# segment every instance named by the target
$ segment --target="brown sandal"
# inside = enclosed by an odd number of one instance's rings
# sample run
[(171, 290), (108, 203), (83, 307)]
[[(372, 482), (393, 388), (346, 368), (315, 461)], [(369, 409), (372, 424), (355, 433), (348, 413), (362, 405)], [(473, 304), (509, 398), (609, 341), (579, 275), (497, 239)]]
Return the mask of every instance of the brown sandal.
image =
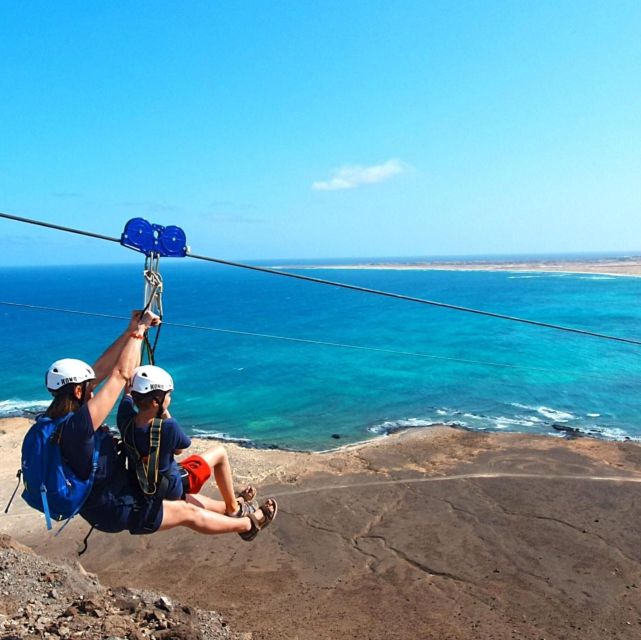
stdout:
[(245, 502), (252, 502), (255, 498), (257, 494), (255, 487), (251, 485), (247, 485), (243, 490), (236, 495), (236, 499), (241, 499)]
[(251, 522), (251, 529), (248, 531), (239, 533), (241, 538), (246, 541), (253, 541), (261, 530), (267, 527), (275, 518), (277, 514), (277, 504), (276, 500), (272, 498), (269, 498), (257, 509), (261, 511), (264, 517), (260, 522), (253, 512), (247, 514)]
[(239, 518), (247, 516), (256, 511), (257, 507), (254, 499), (257, 493), (256, 489), (251, 485), (249, 485), (236, 495), (236, 497), (239, 507), (235, 513), (226, 515)]

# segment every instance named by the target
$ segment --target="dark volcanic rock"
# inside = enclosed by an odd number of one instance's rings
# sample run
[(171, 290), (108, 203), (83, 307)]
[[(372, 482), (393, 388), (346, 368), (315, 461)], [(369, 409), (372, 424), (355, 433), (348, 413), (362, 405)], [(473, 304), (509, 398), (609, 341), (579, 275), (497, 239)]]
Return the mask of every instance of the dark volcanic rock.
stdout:
[(85, 640), (102, 640), (106, 638), (118, 638), (132, 640), (144, 640), (148, 638), (186, 640), (220, 640), (240, 637), (230, 631), (217, 613), (174, 604), (166, 597), (152, 592), (122, 588), (108, 589), (102, 586), (93, 575), (86, 573), (78, 563), (74, 566), (55, 563), (36, 555), (28, 548), (5, 535), (0, 535), (0, 639), (7, 640), (14, 638), (62, 638), (81, 637)]

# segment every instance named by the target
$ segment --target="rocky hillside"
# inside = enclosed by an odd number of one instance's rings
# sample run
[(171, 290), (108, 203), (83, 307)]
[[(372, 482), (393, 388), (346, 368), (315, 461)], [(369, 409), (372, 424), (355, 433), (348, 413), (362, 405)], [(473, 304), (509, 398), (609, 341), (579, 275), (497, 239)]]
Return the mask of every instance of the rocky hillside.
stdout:
[(158, 593), (124, 588), (112, 589), (103, 587), (94, 576), (85, 572), (80, 564), (57, 564), (36, 555), (28, 548), (5, 535), (0, 535), (0, 640), (76, 638), (87, 640), (195, 640), (250, 639), (250, 635), (232, 633), (218, 613), (196, 609), (183, 603), (174, 602)]

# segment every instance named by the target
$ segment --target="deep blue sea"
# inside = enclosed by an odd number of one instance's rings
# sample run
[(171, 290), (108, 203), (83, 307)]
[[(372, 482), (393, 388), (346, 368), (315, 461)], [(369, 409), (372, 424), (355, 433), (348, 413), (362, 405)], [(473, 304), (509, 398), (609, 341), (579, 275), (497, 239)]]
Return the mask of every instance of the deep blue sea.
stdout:
[[(189, 433), (252, 441), (256, 445), (318, 450), (375, 437), (402, 427), (424, 427), (443, 422), (480, 430), (562, 434), (557, 427), (570, 427), (600, 437), (641, 439), (641, 348), (397, 300), (209, 264), (166, 260), (162, 266), (166, 321), (422, 354), (410, 356), (164, 326), (158, 339), (157, 363), (172, 372), (176, 386), (171, 411)], [(489, 272), (320, 269), (305, 274), (501, 313), (641, 339), (641, 279), (595, 275)], [(92, 363), (127, 324), (122, 321), (0, 306), (1, 372), (0, 415), (9, 416), (46, 407), (49, 398), (42, 381), (48, 364), (61, 357), (77, 357)], [(0, 269), (0, 300), (128, 316), (131, 309), (140, 307), (143, 294), (142, 265)]]

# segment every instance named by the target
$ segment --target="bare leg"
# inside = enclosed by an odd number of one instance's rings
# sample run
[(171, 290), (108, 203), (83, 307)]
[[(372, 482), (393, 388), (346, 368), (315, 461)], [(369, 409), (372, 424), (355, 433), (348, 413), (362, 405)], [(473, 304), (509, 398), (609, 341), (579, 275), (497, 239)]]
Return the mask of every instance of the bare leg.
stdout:
[(201, 494), (185, 494), (185, 501), (205, 510), (221, 514), (225, 514), (226, 510), (226, 506), (224, 502), (210, 498)]
[[(203, 534), (219, 534), (235, 532), (239, 533), (249, 531), (252, 527), (249, 517), (233, 518), (201, 508), (184, 501), (175, 501), (163, 500), (163, 516), (159, 531), (170, 529), (179, 526), (184, 526)], [(263, 519), (264, 515), (259, 508), (255, 515), (259, 521)]]
[(234, 492), (231, 469), (226, 451), (223, 446), (216, 446), (199, 455), (206, 461), (213, 471), (216, 484), (224, 501), (227, 514), (232, 515), (238, 512), (239, 505)]

